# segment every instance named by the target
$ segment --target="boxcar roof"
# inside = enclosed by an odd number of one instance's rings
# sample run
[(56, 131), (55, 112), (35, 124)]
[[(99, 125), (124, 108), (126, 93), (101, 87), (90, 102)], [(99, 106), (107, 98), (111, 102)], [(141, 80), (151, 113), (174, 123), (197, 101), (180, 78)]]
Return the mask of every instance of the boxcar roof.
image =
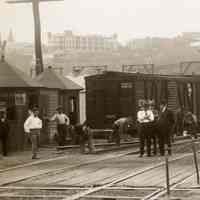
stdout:
[(43, 73), (36, 77), (35, 80), (39, 81), (44, 87), (53, 89), (70, 90), (80, 90), (84, 89), (77, 84), (68, 78), (65, 77), (57, 73), (50, 67), (49, 67), (45, 69)]
[(36, 81), (31, 78), (23, 72), (17, 68), (11, 65), (4, 61), (0, 61), (0, 88), (20, 88), (37, 87), (41, 87), (41, 85)]
[(135, 73), (120, 72), (112, 71), (107, 71), (101, 74), (94, 75), (88, 76), (87, 75), (86, 80), (92, 79), (94, 80), (99, 79), (103, 80), (106, 79), (122, 79), (126, 78), (143, 79), (154, 79), (158, 80), (160, 79), (171, 80), (188, 81), (200, 81), (200, 76), (198, 75), (167, 75), (153, 74)]

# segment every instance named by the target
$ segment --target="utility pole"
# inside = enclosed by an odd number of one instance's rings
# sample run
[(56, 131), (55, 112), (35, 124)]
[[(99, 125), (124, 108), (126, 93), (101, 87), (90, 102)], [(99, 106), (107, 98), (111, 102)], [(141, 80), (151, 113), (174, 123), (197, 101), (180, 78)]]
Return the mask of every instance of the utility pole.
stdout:
[(33, 14), (34, 20), (34, 30), (35, 48), (35, 58), (36, 62), (35, 65), (36, 75), (38, 75), (43, 72), (44, 68), (43, 63), (42, 50), (41, 33), (41, 25), (40, 20), (39, 3), (41, 2), (58, 1), (64, 1), (62, 0), (10, 0), (6, 2), (10, 4), (25, 3), (32, 3)]

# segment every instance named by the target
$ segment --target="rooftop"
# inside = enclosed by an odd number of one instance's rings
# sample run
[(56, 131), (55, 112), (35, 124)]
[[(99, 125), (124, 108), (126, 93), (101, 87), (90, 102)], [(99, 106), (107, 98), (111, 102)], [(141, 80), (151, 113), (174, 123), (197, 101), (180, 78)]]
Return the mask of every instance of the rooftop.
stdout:
[(20, 87), (18, 88), (35, 87), (41, 87), (41, 85), (36, 81), (31, 78), (23, 72), (17, 68), (13, 66), (12, 66), (5, 61), (1, 60), (0, 63), (0, 87), (11, 87), (15, 88)]
[(58, 74), (52, 67), (49, 67), (45, 69), (43, 73), (36, 77), (35, 80), (39, 82), (42, 85), (47, 88), (57, 89), (66, 90), (82, 90), (83, 88), (79, 85), (77, 84), (73, 81), (68, 78), (63, 76), (63, 75)]

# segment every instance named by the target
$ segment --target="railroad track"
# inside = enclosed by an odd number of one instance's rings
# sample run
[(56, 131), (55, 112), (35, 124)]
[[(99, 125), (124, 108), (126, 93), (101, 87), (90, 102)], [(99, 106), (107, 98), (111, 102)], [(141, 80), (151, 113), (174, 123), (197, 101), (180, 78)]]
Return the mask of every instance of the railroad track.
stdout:
[[(109, 200), (118, 199), (146, 200), (157, 200), (161, 197), (166, 194), (166, 189), (162, 187), (120, 187), (116, 185), (119, 183), (125, 181), (129, 179), (150, 171), (154, 170), (163, 166), (165, 162), (161, 162), (156, 165), (152, 165), (140, 170), (131, 173), (121, 177), (118, 177), (113, 181), (107, 184), (101, 186), (89, 188), (89, 187), (84, 188), (84, 187), (42, 187), (18, 187), (14, 186), (4, 187), (0, 187), (0, 199), (4, 200), (4, 197), (6, 200), (11, 199), (21, 200), (32, 199), (51, 199), (60, 200), (58, 199), (67, 200), (72, 200), (81, 199), (90, 200), (105, 199)], [(171, 185), (171, 190), (175, 189), (177, 185), (183, 182), (189, 178), (193, 173), (184, 177), (183, 177), (175, 183)], [(189, 152), (188, 154), (176, 157), (171, 160), (171, 162), (175, 162), (182, 159), (192, 155)]]
[[(137, 141), (133, 142), (124, 143), (129, 145), (128, 146), (116, 147), (109, 149), (103, 150), (96, 153), (98, 154), (105, 153), (111, 151), (120, 150), (118, 151), (122, 150), (122, 151), (122, 153), (119, 152), (113, 156), (112, 155), (108, 157), (109, 158), (104, 157), (101, 159), (98, 158), (94, 160), (87, 162), (81, 163), (77, 165), (73, 166), (74, 167), (78, 167), (81, 165), (87, 165), (95, 162), (102, 161), (108, 159), (117, 158), (115, 157), (120, 157), (131, 154), (138, 154), (139, 152), (138, 148), (139, 146), (139, 142)], [(62, 159), (67, 159), (68, 157), (68, 155), (64, 155), (66, 156), (60, 156), (55, 158), (51, 158), (42, 160), (38, 160), (33, 162), (22, 164), (4, 169), (0, 169), (0, 174), (5, 172), (17, 169), (28, 167), (45, 163), (54, 162), (58, 161)], [(187, 137), (184, 137), (180, 138), (178, 138), (177, 142), (172, 145), (183, 145), (187, 143), (188, 143)], [(130, 148), (133, 147), (135, 148), (131, 150), (125, 150), (125, 153), (123, 150), (124, 149)], [(100, 146), (103, 145), (103, 146), (106, 144), (100, 144)], [(66, 168), (61, 168), (61, 170), (64, 169)], [(184, 140), (182, 141), (181, 139), (182, 139)], [(111, 146), (113, 145), (112, 143)], [(70, 146), (69, 148), (71, 148)], [(73, 146), (72, 147), (73, 149)]]
[[(21, 182), (22, 181), (46, 174), (50, 176), (56, 173), (60, 173), (67, 169), (68, 170), (97, 162), (101, 162), (114, 157), (116, 159), (117, 154), (108, 158), (100, 159), (96, 159), (90, 162), (83, 163), (79, 165), (75, 165), (70, 167), (66, 167), (59, 169), (49, 171), (15, 180), (16, 181), (9, 181), (4, 184), (1, 184), (0, 191), (0, 199), (19, 199), (23, 200), (28, 199), (62, 199), (66, 200), (85, 199), (133, 199), (154, 200), (159, 198), (157, 197), (163, 196), (166, 192), (165, 188), (161, 187), (127, 187), (117, 186), (117, 184), (138, 176), (145, 173), (150, 172), (163, 166), (165, 162), (161, 162), (155, 165), (152, 165), (142, 169), (135, 172), (119, 174), (110, 183), (104, 184), (100, 186), (84, 187), (57, 187), (53, 186), (49, 187), (27, 187), (12, 186), (12, 184)], [(187, 154), (173, 158), (172, 162), (182, 159), (186, 158), (192, 155), (191, 153), (187, 153)], [(177, 180), (176, 184), (173, 183), (172, 187), (176, 187), (177, 184), (191, 176), (192, 174), (182, 178), (178, 182)], [(117, 156), (120, 157), (130, 154), (135, 152), (133, 151), (128, 151)], [(109, 191), (113, 195), (108, 195)], [(122, 195), (120, 197), (119, 190)], [(180, 142), (175, 145), (180, 145)], [(183, 145), (186, 141), (182, 143)], [(129, 194), (127, 197), (127, 193)]]
[[(133, 199), (154, 200), (166, 193), (166, 189), (161, 187), (155, 188), (151, 188), (152, 192), (143, 198), (137, 196), (132, 197), (122, 196), (115, 196), (115, 198), (114, 198), (114, 194), (113, 196), (100, 195), (92, 195), (90, 194), (97, 193), (100, 191), (105, 190), (112, 187), (121, 182), (123, 182), (127, 180), (142, 174), (152, 171), (165, 165), (165, 162), (160, 162), (159, 164), (148, 166), (149, 167), (136, 171), (138, 172), (133, 172), (120, 178), (116, 177), (116, 180), (113, 181), (109, 183), (98, 187), (92, 188), (77, 194), (75, 194), (69, 197), (67, 197), (63, 200), (75, 200), (84, 198), (85, 199), (92, 199), (90, 198), (96, 199), (100, 198), (105, 199), (113, 199), (124, 198)], [(190, 153), (185, 155), (179, 156), (171, 160), (171, 162), (174, 162), (192, 155), (192, 153)], [(174, 183), (173, 187), (177, 187), (175, 186), (180, 183), (187, 178), (193, 175), (194, 172), (188, 176), (188, 175), (180, 180), (175, 184)], [(123, 187), (121, 187), (121, 190), (123, 190)], [(133, 188), (131, 189), (135, 189), (137, 188)]]

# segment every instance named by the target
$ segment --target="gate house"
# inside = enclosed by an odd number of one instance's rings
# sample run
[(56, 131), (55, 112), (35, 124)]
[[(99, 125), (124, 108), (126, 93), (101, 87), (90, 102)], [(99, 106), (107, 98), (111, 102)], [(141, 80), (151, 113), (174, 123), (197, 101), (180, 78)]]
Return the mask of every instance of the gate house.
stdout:
[(109, 128), (114, 120), (120, 117), (124, 117), (131, 116), (136, 120), (136, 114), (138, 110), (138, 99), (154, 99), (158, 107), (161, 99), (167, 99), (169, 107), (173, 110), (176, 110), (178, 107), (183, 106), (195, 113), (199, 118), (200, 114), (200, 80), (199, 76), (192, 76), (160, 75), (133, 73), (117, 72), (107, 71), (102, 74), (90, 76), (86, 77), (86, 115), (88, 120), (93, 124), (94, 128)]
[(34, 98), (39, 95), (39, 93), (41, 86), (39, 83), (33, 80), (25, 74), (16, 68), (10, 65), (2, 59), (0, 62), (0, 111), (7, 111), (7, 117), (9, 121), (11, 128), (8, 141), (9, 142), (8, 146), (9, 150), (23, 150), (25, 143), (25, 138), (26, 138), (23, 127), (24, 122), (27, 116), (28, 107), (36, 103)]
[[(52, 67), (47, 67), (49, 68), (45, 69), (43, 73), (38, 76), (34, 79), (44, 87), (40, 90), (40, 109), (43, 116), (52, 116), (55, 112), (57, 107), (60, 105), (63, 107), (64, 111), (71, 119), (70, 119), (72, 123), (76, 123), (80, 121), (79, 116), (79, 93), (82, 88), (77, 84), (72, 81), (66, 77), (56, 72)], [(55, 122), (51, 122), (46, 124), (46, 131), (44, 132), (48, 133), (42, 137), (44, 141), (52, 137), (55, 133), (57, 131)]]
[[(9, 151), (14, 151), (23, 150), (27, 143), (27, 137), (24, 131), (23, 124), (28, 115), (27, 110), (34, 105), (39, 105), (40, 113), (40, 117), (43, 118), (43, 116), (49, 115), (49, 116), (53, 114), (58, 105), (62, 105), (65, 111), (69, 116), (70, 112), (75, 121), (79, 122), (79, 104), (79, 100), (78, 96), (79, 92), (82, 88), (78, 85), (67, 79), (63, 76), (56, 74), (53, 69), (50, 68), (45, 70), (43, 74), (41, 74), (37, 79), (39, 80), (34, 80), (30, 77), (15, 67), (12, 66), (3, 60), (0, 60), (0, 110), (7, 111), (7, 115), (11, 128), (9, 135), (8, 144)], [(49, 143), (50, 133), (55, 130), (55, 126), (51, 123), (49, 124), (43, 120), (43, 129), (41, 132), (41, 143), (45, 144)]]

